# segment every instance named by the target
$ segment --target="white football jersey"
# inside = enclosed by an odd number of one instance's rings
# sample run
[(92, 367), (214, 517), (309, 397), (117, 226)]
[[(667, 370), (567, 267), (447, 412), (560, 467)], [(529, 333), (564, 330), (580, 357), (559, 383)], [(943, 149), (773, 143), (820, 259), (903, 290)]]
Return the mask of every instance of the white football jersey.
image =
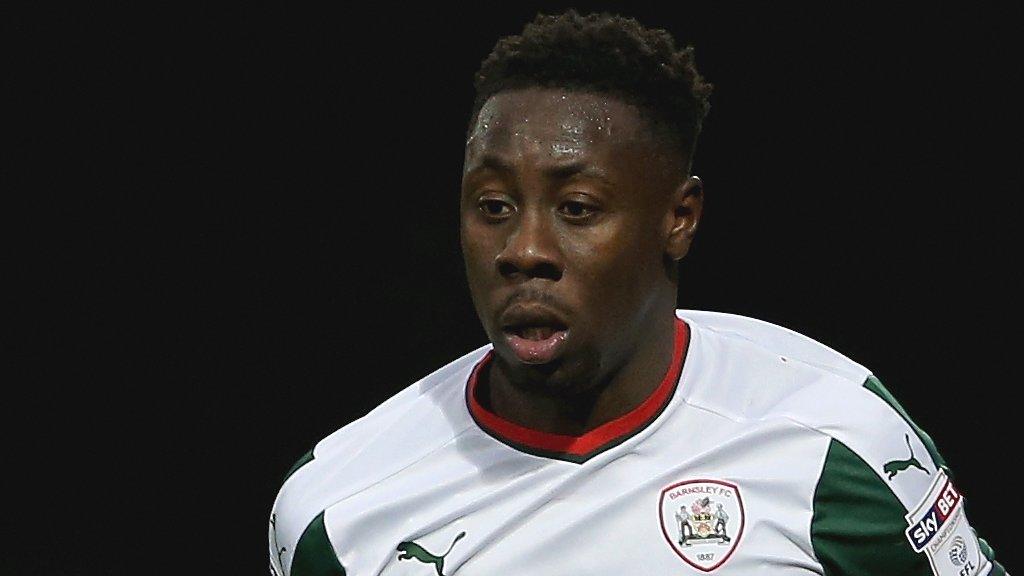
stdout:
[(290, 472), (274, 504), (269, 533), (271, 572), (278, 576), (441, 576), (758, 575), (1005, 575), (988, 545), (973, 532), (964, 513), (964, 500), (927, 435), (916, 426), (868, 369), (808, 337), (762, 321), (724, 313), (678, 310), (673, 363), (658, 388), (636, 409), (581, 436), (561, 436), (524, 428), (497, 416), (475, 400), (477, 375), (489, 367), (491, 346), (477, 349), (411, 385), (362, 418), (323, 439)]

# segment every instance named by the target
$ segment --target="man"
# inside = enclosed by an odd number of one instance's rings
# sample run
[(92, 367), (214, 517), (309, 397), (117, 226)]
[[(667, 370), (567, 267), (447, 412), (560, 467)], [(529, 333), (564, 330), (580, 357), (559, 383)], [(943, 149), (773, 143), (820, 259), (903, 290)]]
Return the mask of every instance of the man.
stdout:
[[(675, 309), (679, 262), (690, 248), (702, 214), (703, 184), (689, 170), (711, 89), (695, 69), (692, 49), (677, 50), (666, 31), (645, 29), (632, 19), (570, 13), (539, 17), (518, 36), (501, 39), (476, 76), (477, 97), (468, 132), (460, 205), (462, 245), (472, 300), (491, 344), (467, 354), (405, 389), (373, 411), (323, 440), (290, 471), (273, 509), (270, 537), (271, 572), (281, 575), (457, 575), (866, 574), (1005, 574), (967, 523), (962, 497), (927, 435), (917, 428), (867, 368), (804, 336), (751, 318)], [(689, 508), (689, 531), (675, 514)]]

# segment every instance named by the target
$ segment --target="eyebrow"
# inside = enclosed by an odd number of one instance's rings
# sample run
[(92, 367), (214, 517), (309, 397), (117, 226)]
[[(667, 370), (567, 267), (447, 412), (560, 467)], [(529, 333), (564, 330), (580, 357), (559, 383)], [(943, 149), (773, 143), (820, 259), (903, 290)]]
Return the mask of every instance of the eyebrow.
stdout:
[[(555, 180), (565, 180), (577, 176), (592, 178), (611, 185), (611, 181), (603, 170), (584, 162), (576, 161), (569, 163), (550, 166), (544, 170), (545, 177)], [(514, 172), (511, 165), (501, 158), (492, 154), (487, 154), (481, 158), (480, 163), (469, 172), (475, 172), (482, 169), (488, 169), (507, 174)]]

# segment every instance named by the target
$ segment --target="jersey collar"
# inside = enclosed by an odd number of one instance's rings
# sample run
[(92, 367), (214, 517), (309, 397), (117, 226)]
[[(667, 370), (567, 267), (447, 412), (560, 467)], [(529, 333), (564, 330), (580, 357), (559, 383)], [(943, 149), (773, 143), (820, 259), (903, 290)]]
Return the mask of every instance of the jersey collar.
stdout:
[(511, 422), (483, 407), (476, 398), (478, 375), (492, 360), (494, 352), (490, 350), (476, 365), (470, 375), (466, 388), (466, 399), (469, 412), (480, 428), (496, 439), (520, 451), (539, 456), (582, 463), (596, 455), (620, 444), (643, 430), (661, 414), (672, 398), (678, 385), (689, 342), (689, 326), (677, 317), (675, 323), (673, 358), (669, 368), (658, 387), (635, 409), (617, 418), (579, 436), (554, 434), (531, 429)]

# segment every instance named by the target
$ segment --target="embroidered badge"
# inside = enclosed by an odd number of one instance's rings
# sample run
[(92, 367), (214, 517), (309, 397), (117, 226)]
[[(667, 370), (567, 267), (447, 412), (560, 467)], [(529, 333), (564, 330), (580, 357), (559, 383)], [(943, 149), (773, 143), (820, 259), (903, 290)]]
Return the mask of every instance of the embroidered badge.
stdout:
[(940, 470), (925, 498), (906, 517), (909, 525), (905, 535), (915, 551), (926, 555), (936, 576), (975, 576), (987, 562), (982, 558), (979, 544), (964, 515), (963, 498), (944, 471)]
[(671, 547), (680, 558), (693, 567), (704, 572), (711, 572), (725, 563), (732, 555), (738, 544), (744, 528), (745, 516), (740, 490), (735, 484), (717, 480), (688, 480), (671, 485), (661, 491), (659, 506), (659, 517), (663, 534)]

